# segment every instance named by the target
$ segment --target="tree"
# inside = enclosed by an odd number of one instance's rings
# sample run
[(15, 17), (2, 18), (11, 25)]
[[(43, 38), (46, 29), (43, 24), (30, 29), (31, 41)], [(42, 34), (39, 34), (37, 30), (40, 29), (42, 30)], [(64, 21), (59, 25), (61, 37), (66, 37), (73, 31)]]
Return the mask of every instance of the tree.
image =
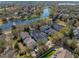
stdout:
[(73, 50), (78, 46), (76, 45), (77, 43), (77, 41), (73, 39), (72, 40), (70, 39), (68, 40), (67, 41), (66, 39), (65, 44)]
[(0, 40), (0, 53), (4, 52), (4, 50), (6, 47), (6, 41), (4, 40)]
[(76, 43), (77, 45), (77, 41), (76, 40), (72, 40), (71, 47), (73, 49), (75, 49), (77, 47)]
[(74, 35), (73, 30), (72, 28), (69, 33), (69, 37), (72, 39)]
[(54, 39), (50, 36), (48, 36), (48, 40), (50, 40), (50, 41)]
[(16, 40), (14, 41), (13, 42), (13, 46), (12, 44), (13, 48), (18, 49), (19, 49), (18, 45), (18, 41)]
[(19, 30), (17, 30), (15, 25), (13, 25), (12, 28), (13, 39), (16, 40), (18, 38), (19, 34)]
[(24, 32), (25, 31), (29, 32), (30, 28), (29, 30), (29, 26), (28, 28), (24, 28)]
[(12, 25), (12, 30), (15, 30), (16, 28), (16, 26), (14, 25)]
[(40, 25), (38, 23), (37, 28), (37, 30), (40, 30)]
[(0, 27), (0, 36), (2, 33), (2, 29)]
[(17, 54), (16, 57), (19, 58), (32, 58), (31, 54), (29, 53), (22, 54), (21, 52), (21, 54)]
[(74, 54), (75, 59), (76, 58), (79, 58), (79, 55), (78, 54)]
[(75, 48), (74, 52), (74, 56), (75, 58), (79, 58), (79, 47), (78, 47), (76, 48)]
[(2, 48), (0, 48), (0, 54), (4, 52), (4, 49)]
[(75, 48), (74, 52), (76, 55), (77, 53), (79, 57), (79, 47), (77, 47), (78, 48)]
[(38, 48), (37, 46), (38, 50), (39, 48), (38, 53), (41, 54), (46, 51), (47, 45), (46, 47), (45, 42), (41, 41), (38, 43)]
[(5, 47), (5, 42), (6, 44), (5, 40), (0, 40), (0, 48), (3, 47)]
[(50, 18), (56, 14), (57, 12), (57, 6), (53, 5), (53, 8), (52, 5), (49, 11), (50, 13), (49, 18), (50, 16)]
[(63, 28), (59, 31), (65, 35), (68, 35), (70, 31), (70, 28), (67, 26)]
[(19, 54), (18, 52), (17, 57), (18, 57), (21, 58), (19, 57), (24, 58), (31, 58), (32, 57), (31, 54), (31, 49), (30, 49), (26, 46), (21, 47), (23, 48), (19, 48)]
[(54, 43), (58, 41), (64, 37), (64, 33), (63, 35), (61, 32), (55, 32), (57, 33), (51, 34), (51, 37), (49, 37), (49, 40), (52, 40), (53, 44)]
[(12, 30), (13, 38), (15, 41), (18, 37), (18, 31), (16, 30)]

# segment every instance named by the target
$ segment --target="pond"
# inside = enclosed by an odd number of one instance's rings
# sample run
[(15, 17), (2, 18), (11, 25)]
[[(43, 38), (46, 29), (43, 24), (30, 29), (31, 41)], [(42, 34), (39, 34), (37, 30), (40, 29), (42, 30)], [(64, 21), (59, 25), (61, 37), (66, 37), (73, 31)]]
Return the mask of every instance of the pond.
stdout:
[[(41, 18), (45, 18), (49, 16), (49, 11), (48, 10), (50, 9), (46, 8), (43, 10), (43, 11), (42, 15), (38, 18), (33, 19), (29, 20), (24, 20), (26, 21), (19, 20), (15, 21), (16, 25), (23, 24), (23, 25), (26, 24), (32, 24), (30, 23), (34, 22), (38, 20), (41, 20)], [(7, 23), (0, 25), (0, 28), (4, 30), (7, 29), (11, 28), (13, 24), (13, 22), (12, 21), (8, 21)]]

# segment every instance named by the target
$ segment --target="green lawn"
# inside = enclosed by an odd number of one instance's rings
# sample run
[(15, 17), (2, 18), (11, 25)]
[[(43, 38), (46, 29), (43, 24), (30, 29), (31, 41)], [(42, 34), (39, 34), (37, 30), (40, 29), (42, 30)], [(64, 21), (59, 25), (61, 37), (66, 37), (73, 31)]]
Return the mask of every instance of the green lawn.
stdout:
[(49, 58), (57, 52), (55, 51), (53, 51), (48, 54), (43, 57), (45, 58)]

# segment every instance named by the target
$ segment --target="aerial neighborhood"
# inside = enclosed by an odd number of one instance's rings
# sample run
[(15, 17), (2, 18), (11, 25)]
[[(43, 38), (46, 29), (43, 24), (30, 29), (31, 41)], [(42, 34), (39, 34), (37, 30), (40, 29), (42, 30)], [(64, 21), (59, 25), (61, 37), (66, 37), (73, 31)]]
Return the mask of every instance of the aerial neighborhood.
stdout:
[[(62, 2), (44, 1), (43, 2), (39, 1), (21, 1), (23, 2), (14, 1), (10, 2), (12, 1), (0, 1), (1, 2), (0, 5), (0, 58), (79, 58), (79, 16), (78, 10), (79, 12), (79, 2)], [(64, 4), (67, 3), (69, 4)]]

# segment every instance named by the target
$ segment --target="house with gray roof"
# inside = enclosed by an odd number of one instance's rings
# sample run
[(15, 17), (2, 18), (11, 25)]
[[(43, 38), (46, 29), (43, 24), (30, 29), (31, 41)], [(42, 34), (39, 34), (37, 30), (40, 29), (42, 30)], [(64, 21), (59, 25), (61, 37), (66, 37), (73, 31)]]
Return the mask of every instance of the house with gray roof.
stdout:
[(49, 35), (53, 34), (57, 31), (53, 29), (52, 30), (51, 26), (43, 26), (39, 28), (41, 29), (40, 30), (45, 33)]
[(77, 27), (77, 28), (73, 30), (74, 36), (76, 39), (79, 39), (79, 27)]
[(36, 30), (32, 30), (30, 34), (33, 39), (37, 42), (43, 41), (41, 42), (47, 42), (48, 40), (48, 35), (45, 33), (41, 31)]
[(52, 28), (56, 30), (56, 31), (60, 31), (64, 26), (60, 25), (56, 23), (54, 23), (53, 25), (52, 23)]
[(21, 32), (21, 34), (20, 35), (25, 45), (31, 49), (34, 49), (37, 45), (37, 44), (31, 37), (27, 32)]

